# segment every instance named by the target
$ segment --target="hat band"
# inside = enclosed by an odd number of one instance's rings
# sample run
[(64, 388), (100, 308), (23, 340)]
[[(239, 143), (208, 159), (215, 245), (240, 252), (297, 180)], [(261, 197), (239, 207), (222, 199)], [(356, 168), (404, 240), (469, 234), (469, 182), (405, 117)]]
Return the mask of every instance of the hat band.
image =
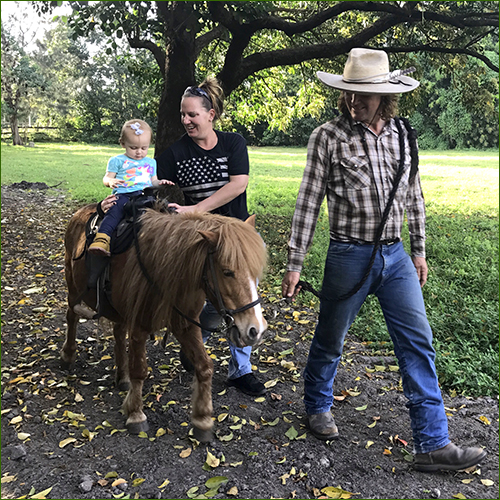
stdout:
[(411, 67), (403, 70), (397, 70), (387, 73), (380, 74), (367, 77), (366, 78), (350, 79), (343, 77), (343, 81), (347, 83), (373, 84), (384, 83), (405, 83), (397, 79), (397, 77), (406, 75), (415, 71), (416, 69), (415, 67)]

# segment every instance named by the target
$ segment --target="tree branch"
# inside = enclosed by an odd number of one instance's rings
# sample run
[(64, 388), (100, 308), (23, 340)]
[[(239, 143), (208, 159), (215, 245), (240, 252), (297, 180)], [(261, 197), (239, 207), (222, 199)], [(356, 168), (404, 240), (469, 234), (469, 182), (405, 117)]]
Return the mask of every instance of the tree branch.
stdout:
[(476, 51), (466, 48), (457, 48), (437, 47), (429, 45), (419, 45), (421, 46), (403, 47), (388, 47), (383, 50), (389, 53), (400, 53), (423, 52), (445, 53), (452, 54), (464, 54), (478, 59), (484, 62), (486, 66), (497, 73), (499, 72), (499, 68), (489, 59), (484, 55)]
[(163, 49), (151, 41), (147, 40), (143, 40), (139, 39), (137, 33), (134, 37), (132, 34), (127, 34), (127, 39), (131, 48), (135, 48), (138, 49), (143, 48), (149, 50), (153, 55), (158, 64), (162, 74), (165, 74), (166, 64), (166, 55)]

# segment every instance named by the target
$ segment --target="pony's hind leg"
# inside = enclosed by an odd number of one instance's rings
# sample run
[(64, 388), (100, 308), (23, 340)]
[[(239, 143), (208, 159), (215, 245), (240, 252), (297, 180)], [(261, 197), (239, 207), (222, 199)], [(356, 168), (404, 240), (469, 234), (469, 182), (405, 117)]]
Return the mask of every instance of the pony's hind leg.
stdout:
[(182, 350), (186, 355), (193, 365), (195, 369), (195, 373), (193, 381), (192, 406), (192, 413), (191, 418), (194, 429), (194, 437), (201, 442), (208, 442), (212, 440), (213, 436), (213, 425), (212, 414), (213, 410), (212, 399), (212, 388), (213, 362), (207, 353), (200, 335), (194, 328), (183, 336), (179, 336)]
[(64, 369), (68, 369), (70, 365), (74, 363), (76, 358), (76, 333), (78, 321), (78, 315), (73, 311), (72, 307), (68, 307), (66, 316), (67, 322), (67, 329), (66, 338), (60, 353), (61, 359), (61, 364)]
[(121, 323), (115, 323), (113, 330), (115, 345), (114, 349), (116, 369), (115, 378), (115, 386), (121, 391), (126, 391), (130, 389), (130, 383), (129, 368), (127, 350), (127, 331), (125, 326)]
[(126, 427), (131, 434), (139, 434), (140, 432), (149, 430), (146, 415), (142, 412), (143, 404), (142, 395), (143, 385), (148, 373), (145, 344), (149, 334), (144, 332), (130, 332), (128, 355), (129, 363), (130, 388), (123, 404), (123, 410), (127, 416)]

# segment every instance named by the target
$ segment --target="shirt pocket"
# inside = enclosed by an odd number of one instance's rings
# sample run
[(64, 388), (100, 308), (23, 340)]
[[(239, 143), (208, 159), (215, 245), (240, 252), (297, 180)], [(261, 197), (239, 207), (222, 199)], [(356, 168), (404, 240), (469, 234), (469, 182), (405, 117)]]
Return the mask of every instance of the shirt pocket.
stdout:
[(340, 159), (340, 167), (345, 185), (347, 188), (359, 190), (370, 186), (371, 182), (371, 173), (370, 164), (366, 156), (351, 156)]

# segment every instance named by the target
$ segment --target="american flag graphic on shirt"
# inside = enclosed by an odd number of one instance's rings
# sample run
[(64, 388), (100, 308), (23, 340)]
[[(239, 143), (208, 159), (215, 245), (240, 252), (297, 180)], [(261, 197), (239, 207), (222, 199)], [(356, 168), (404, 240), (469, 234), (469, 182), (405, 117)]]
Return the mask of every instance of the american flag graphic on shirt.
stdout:
[(178, 181), (184, 193), (188, 196), (196, 203), (212, 195), (222, 187), (229, 182), (228, 165), (228, 157), (214, 158), (205, 155), (205, 157), (191, 158), (177, 162), (178, 171), (177, 173)]

